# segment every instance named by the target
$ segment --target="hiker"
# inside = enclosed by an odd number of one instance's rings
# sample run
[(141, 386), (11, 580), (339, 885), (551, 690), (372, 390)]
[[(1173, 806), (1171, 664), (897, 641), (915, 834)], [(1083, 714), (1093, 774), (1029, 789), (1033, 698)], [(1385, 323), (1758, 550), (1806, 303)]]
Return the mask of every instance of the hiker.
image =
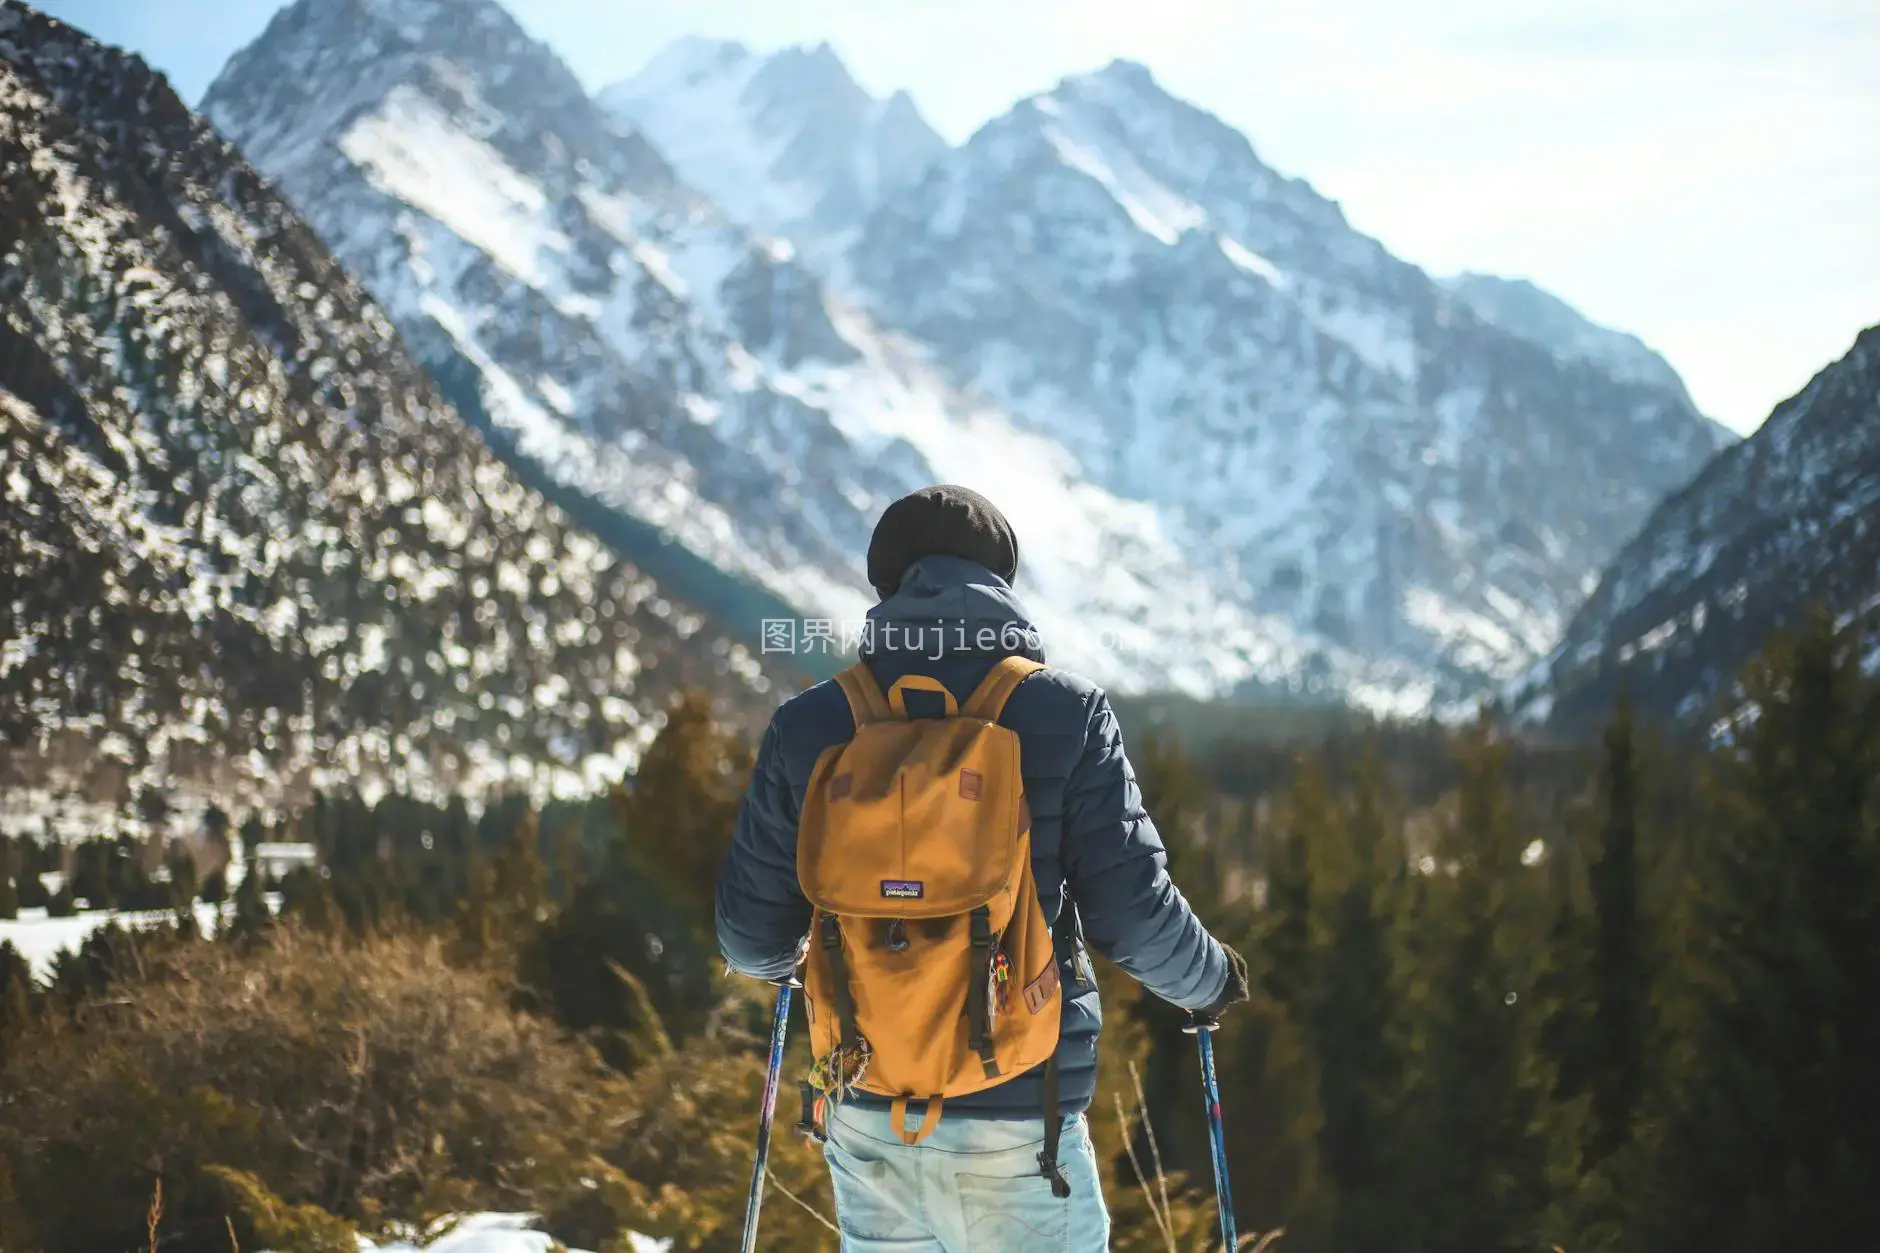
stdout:
[(815, 1066), (804, 1089), (805, 1129), (824, 1140), (844, 1250), (1106, 1250), (1110, 1231), (1085, 1114), (1094, 1094), (1101, 1011), (1087, 945), (1176, 1006), (1213, 1017), (1248, 996), (1245, 962), (1209, 935), (1167, 874), (1165, 849), (1142, 803), (1110, 703), (1095, 684), (1043, 663), (1041, 645), (1013, 591), (1020, 557), (1013, 529), (989, 500), (960, 486), (930, 486), (886, 508), (868, 546), (867, 575), (876, 592), (858, 668), (789, 699), (770, 720), (717, 888), (716, 927), (722, 953), (733, 971), (776, 981), (803, 961)]

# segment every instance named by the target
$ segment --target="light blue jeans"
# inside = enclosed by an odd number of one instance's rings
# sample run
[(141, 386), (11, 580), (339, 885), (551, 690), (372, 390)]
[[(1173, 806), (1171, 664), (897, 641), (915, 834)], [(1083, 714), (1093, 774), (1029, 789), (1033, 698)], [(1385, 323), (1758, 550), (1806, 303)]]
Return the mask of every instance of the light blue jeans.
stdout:
[(825, 1157), (831, 1172), (843, 1253), (1103, 1253), (1108, 1248), (1109, 1224), (1086, 1120), (1080, 1115), (1063, 1120), (1059, 1164), (1072, 1190), (1068, 1200), (1055, 1198), (1036, 1161), (1044, 1140), (1042, 1119), (1009, 1121), (946, 1116), (921, 1144), (908, 1147), (893, 1133), (889, 1113), (850, 1105), (833, 1107), (827, 1115)]

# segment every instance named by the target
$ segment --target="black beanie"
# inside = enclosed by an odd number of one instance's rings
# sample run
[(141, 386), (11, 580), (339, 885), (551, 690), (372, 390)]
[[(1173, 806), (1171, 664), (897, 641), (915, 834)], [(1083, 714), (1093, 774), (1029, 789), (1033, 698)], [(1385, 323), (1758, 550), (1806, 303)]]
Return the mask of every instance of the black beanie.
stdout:
[(908, 568), (920, 559), (931, 555), (949, 555), (981, 564), (1010, 584), (1016, 577), (1018, 562), (1017, 538), (1007, 520), (991, 502), (971, 489), (950, 485), (938, 485), (916, 491), (893, 502), (884, 511), (872, 535), (867, 556), (867, 578), (882, 600), (896, 593)]

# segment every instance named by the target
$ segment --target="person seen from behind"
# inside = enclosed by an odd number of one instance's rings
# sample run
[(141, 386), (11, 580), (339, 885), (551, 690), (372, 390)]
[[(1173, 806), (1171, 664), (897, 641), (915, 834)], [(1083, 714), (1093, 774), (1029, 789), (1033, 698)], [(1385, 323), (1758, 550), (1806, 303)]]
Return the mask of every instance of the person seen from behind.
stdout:
[(1165, 848), (1143, 804), (1111, 705), (1096, 684), (1045, 663), (1042, 645), (1014, 591), (1020, 556), (1012, 526), (986, 498), (959, 486), (933, 486), (899, 499), (883, 512), (868, 547), (867, 575), (877, 594), (857, 666), (788, 700), (770, 720), (718, 884), (715, 917), (721, 952), (733, 971), (775, 981), (802, 965), (814, 1062), (804, 1089), (805, 1128), (823, 1140), (845, 1253), (1044, 1249), (1089, 1253), (1108, 1248), (1109, 1224), (1086, 1118), (1095, 1088), (1100, 1009), (1089, 949), (1103, 955), (1173, 1005), (1213, 1018), (1249, 996), (1245, 961), (1209, 935), (1167, 873)]

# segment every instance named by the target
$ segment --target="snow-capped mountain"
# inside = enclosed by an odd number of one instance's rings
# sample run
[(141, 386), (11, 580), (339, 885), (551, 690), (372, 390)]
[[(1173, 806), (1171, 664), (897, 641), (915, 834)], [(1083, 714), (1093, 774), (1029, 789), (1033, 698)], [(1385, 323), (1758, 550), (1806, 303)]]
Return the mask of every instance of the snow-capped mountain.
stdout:
[(732, 220), (758, 233), (789, 239), (816, 265), (837, 265), (865, 219), (884, 196), (909, 188), (947, 148), (904, 91), (878, 100), (858, 85), (828, 43), (764, 56), (731, 41), (688, 38), (671, 45), (637, 75), (603, 90), (598, 98), (605, 110), (638, 129)]
[(1020, 589), (1058, 659), (1125, 689), (1170, 688), (1202, 694), (1301, 677), (1313, 661), (1344, 680), (1377, 680), (1366, 662), (1240, 600), (1212, 553), (1195, 554), (1155, 508), (1089, 483), (1058, 442), (1020, 428), (999, 408), (960, 394), (916, 346), (831, 297), (787, 245), (751, 236), (677, 179), (642, 138), (584, 99), (570, 71), (488, 0), (305, 0), (282, 11), (255, 43), (231, 60), (203, 105), (355, 270), (432, 367), (526, 464), (543, 467), (565, 488), (649, 525), (720, 568), (756, 580), (840, 632), (871, 603), (862, 563), (873, 519), (894, 496), (938, 480), (985, 489), (1010, 515), (1026, 546)]
[(1659, 389), (1689, 400), (1684, 384), (1668, 361), (1634, 335), (1594, 323), (1569, 304), (1526, 280), (1467, 272), (1443, 280), (1443, 286), (1470, 307), (1479, 318), (1543, 348), (1564, 363), (1585, 363), (1616, 379)]
[(1546, 650), (1601, 568), (1665, 493), (1688, 479), (1725, 438), (1674, 385), (1567, 359), (1497, 325), (1347, 224), (1337, 205), (1263, 165), (1244, 136), (1206, 112), (1166, 94), (1143, 67), (1123, 60), (1021, 103), (939, 160), (916, 188), (884, 202), (847, 258), (847, 272), (873, 316), (927, 344), (937, 365), (1066, 450), (1090, 483), (1151, 507), (1190, 552), (1219, 556), (1218, 577), (1243, 604), (1282, 614), (1302, 631), (1427, 683), (1437, 700), (1462, 695)]
[(1546, 666), (1539, 669), (1524, 700), (1530, 714), (1550, 713), (1565, 725), (1604, 718), (1622, 686), (1647, 708), (1686, 717), (1709, 714), (1771, 631), (1792, 623), (1813, 606), (1834, 613), (1841, 622), (1880, 621), (1880, 325), (1862, 332), (1847, 356), (1822, 370), (1803, 391), (1777, 407), (1759, 431), (1720, 454), (1687, 488), (1664, 503), (1613, 563)]
[(1020, 588), (1061, 660), (1126, 691), (1168, 687), (1204, 695), (1276, 685), (1398, 709), (1462, 699), (1529, 666), (1651, 503), (1698, 468), (1720, 438), (1677, 391), (1614, 377), (1500, 329), (1346, 224), (1335, 205), (1261, 165), (1244, 138), (1123, 63), (1024, 103), (953, 152), (908, 120), (912, 141), (881, 139), (895, 105), (868, 100), (826, 48), (759, 57), (735, 46), (687, 40), (609, 98), (643, 133), (583, 97), (571, 73), (489, 0), (301, 0), (228, 65), (204, 105), (361, 276), (430, 366), (531, 467), (811, 613), (850, 622), (869, 602), (860, 555), (885, 501), (924, 482), (954, 480), (985, 490), (1014, 517), (1028, 557)]
[(278, 804), (325, 785), (478, 796), (498, 787), (588, 790), (623, 773), (680, 684), (709, 687), (732, 715), (755, 717), (775, 698), (754, 657), (522, 485), (443, 401), (384, 316), (275, 192), (146, 65), (11, 0), (0, 3), (0, 788), (14, 813), (24, 797), (107, 810), (150, 801)]

